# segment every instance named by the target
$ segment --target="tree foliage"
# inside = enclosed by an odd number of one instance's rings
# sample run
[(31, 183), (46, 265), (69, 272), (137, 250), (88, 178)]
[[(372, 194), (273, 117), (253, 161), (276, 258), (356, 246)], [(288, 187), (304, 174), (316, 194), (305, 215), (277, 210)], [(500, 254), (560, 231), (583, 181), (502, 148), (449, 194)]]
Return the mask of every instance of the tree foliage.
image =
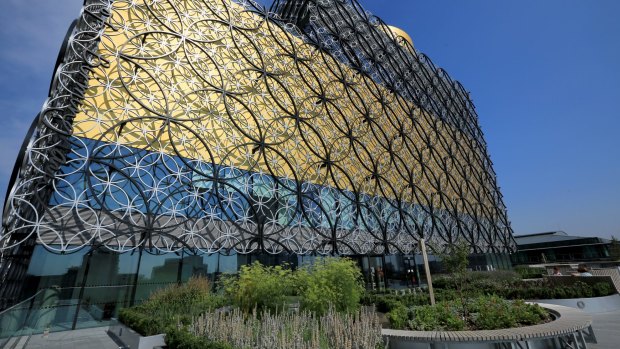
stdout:
[(226, 295), (237, 306), (245, 312), (250, 312), (255, 308), (260, 311), (267, 310), (274, 312), (278, 309), (283, 310), (288, 297), (293, 294), (292, 281), (293, 281), (291, 269), (286, 266), (265, 266), (256, 260), (253, 264), (242, 266), (237, 277), (231, 277), (221, 281)]
[(298, 290), (302, 309), (310, 310), (319, 314), (325, 314), (331, 305), (337, 312), (351, 312), (356, 311), (359, 307), (359, 302), (364, 290), (362, 279), (362, 274), (359, 268), (353, 260), (346, 258), (322, 258), (317, 260), (312, 264), (308, 264), (303, 266), (296, 271), (295, 280)]

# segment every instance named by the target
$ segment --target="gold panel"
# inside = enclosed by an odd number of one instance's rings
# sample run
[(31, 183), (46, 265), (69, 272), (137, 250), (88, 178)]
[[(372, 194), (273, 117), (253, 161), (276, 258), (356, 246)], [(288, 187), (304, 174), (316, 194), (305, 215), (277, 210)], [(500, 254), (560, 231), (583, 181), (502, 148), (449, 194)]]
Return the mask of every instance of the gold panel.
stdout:
[(233, 165), (244, 170), (270, 173), (277, 176), (438, 207), (456, 207), (461, 212), (464, 202), (481, 203), (492, 213), (494, 206), (488, 179), (484, 177), (484, 170), (469, 165), (485, 157), (476, 142), (454, 127), (419, 108), (410, 101), (390, 91), (369, 77), (352, 69), (275, 23), (230, 1), (135, 1), (113, 1), (113, 10), (99, 46), (99, 54), (105, 64), (92, 71), (86, 96), (74, 121), (74, 135), (218, 164)]

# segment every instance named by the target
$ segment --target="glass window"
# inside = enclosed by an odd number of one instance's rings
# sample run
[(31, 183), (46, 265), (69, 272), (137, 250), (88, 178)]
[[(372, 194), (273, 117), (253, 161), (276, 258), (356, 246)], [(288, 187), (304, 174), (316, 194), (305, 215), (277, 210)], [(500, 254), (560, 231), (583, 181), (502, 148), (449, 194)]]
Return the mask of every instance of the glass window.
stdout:
[(255, 174), (251, 176), (252, 182), (252, 194), (255, 196), (267, 198), (271, 198), (275, 197), (276, 193), (276, 186), (275, 182), (272, 177), (262, 174)]
[[(235, 253), (228, 255), (218, 254), (219, 258), (218, 269), (218, 273), (236, 273), (239, 267), (238, 258), (240, 256)], [(240, 257), (245, 257), (244, 255)]]
[(338, 197), (339, 203), (340, 227), (346, 229), (352, 230), (355, 226), (355, 211), (356, 213), (355, 205), (355, 201), (354, 194), (351, 192), (345, 191), (340, 192)]
[(182, 270), (181, 275), (181, 282), (186, 282), (191, 276), (198, 276), (205, 277), (214, 283), (218, 267), (218, 254), (207, 254), (197, 255), (189, 253), (184, 253)]
[(66, 254), (61, 254), (48, 251), (42, 245), (37, 245), (34, 249), (27, 272), (26, 281), (27, 286), (23, 289), (32, 290), (33, 295), (37, 290), (54, 286), (65, 288), (79, 286), (83, 277), (83, 265), (85, 265), (85, 256), (89, 249), (83, 249), (74, 253)]
[(302, 183), (302, 191), (301, 204), (303, 213), (300, 213), (301, 226), (312, 227), (319, 227), (321, 224), (321, 210), (319, 206), (320, 200), (320, 186), (315, 185), (308, 183)]
[(213, 180), (214, 176), (213, 171), (213, 165), (202, 162), (195, 162), (190, 165), (196, 169), (191, 171), (191, 185), (195, 188), (203, 190), (211, 190), (213, 187)]
[(180, 253), (174, 253), (158, 254), (155, 249), (151, 250), (144, 250), (141, 257), (137, 283), (136, 288), (135, 302), (139, 303), (148, 298), (151, 293), (158, 289), (169, 285), (178, 283), (179, 279), (180, 265), (181, 258)]
[(322, 209), (320, 227), (327, 229), (329, 229), (335, 224), (338, 213), (338, 204), (337, 199), (339, 194), (338, 191), (328, 187), (323, 187), (320, 191), (320, 201)]
[(134, 285), (139, 257), (139, 252), (120, 254), (102, 249), (94, 251), (88, 255), (88, 273), (81, 298), (76, 328), (85, 327), (92, 327), (92, 322), (108, 320), (116, 316), (120, 308), (130, 306)]

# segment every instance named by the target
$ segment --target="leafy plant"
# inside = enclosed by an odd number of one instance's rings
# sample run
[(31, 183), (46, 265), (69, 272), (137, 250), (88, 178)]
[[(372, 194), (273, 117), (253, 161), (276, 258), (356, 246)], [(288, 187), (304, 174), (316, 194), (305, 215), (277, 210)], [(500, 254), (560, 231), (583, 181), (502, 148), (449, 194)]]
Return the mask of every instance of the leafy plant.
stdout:
[(603, 282), (598, 282), (592, 286), (594, 294), (597, 296), (606, 296), (611, 294), (615, 291), (611, 285), (607, 283)]
[(524, 279), (542, 278), (546, 273), (546, 269), (544, 268), (539, 268), (524, 266), (519, 266), (514, 269), (516, 273), (518, 273), (521, 278)]
[(400, 303), (392, 309), (390, 311), (387, 315), (391, 328), (398, 329), (404, 329), (409, 321), (408, 308)]
[(470, 312), (477, 314), (473, 318), (473, 322), (477, 329), (489, 330), (494, 329), (515, 327), (525, 325), (531, 325), (540, 323), (546, 321), (549, 317), (546, 311), (538, 305), (525, 303), (522, 299), (513, 302), (505, 300), (497, 296), (481, 296), (468, 305)]
[(293, 295), (293, 284), (292, 271), (285, 266), (265, 266), (257, 261), (252, 264), (242, 266), (237, 277), (226, 278), (222, 282), (223, 288), (225, 293), (232, 301), (237, 306), (246, 312), (251, 312), (255, 307), (260, 311), (265, 309), (273, 312), (278, 309), (282, 310), (287, 301), (287, 297)]
[(331, 306), (338, 312), (355, 312), (359, 307), (360, 300), (364, 290), (361, 271), (353, 260), (346, 258), (329, 258), (317, 259), (314, 264), (308, 264), (303, 266), (296, 271), (294, 277), (294, 284), (300, 299), (300, 304), (302, 309), (311, 311), (321, 315), (326, 313)]
[(178, 323), (189, 324), (192, 320), (192, 318), (206, 311), (220, 307), (226, 303), (225, 299), (221, 296), (210, 293), (210, 286), (207, 278), (191, 278), (186, 284), (170, 286), (159, 290), (155, 292), (143, 303), (134, 307), (121, 309), (119, 313), (119, 320), (143, 335), (147, 336), (165, 332), (167, 328)]
[(465, 322), (460, 312), (462, 308), (462, 305), (445, 302), (438, 302), (435, 306), (427, 305), (414, 308), (411, 321), (409, 321), (409, 328), (416, 330), (422, 330), (426, 331), (431, 330), (463, 330), (465, 326)]
[[(467, 267), (469, 263), (468, 259), (469, 253), (469, 246), (463, 242), (450, 245), (448, 249), (445, 253), (440, 254), (441, 261), (447, 272), (451, 274), (451, 277), (455, 284), (455, 288), (459, 294), (461, 304), (465, 304), (464, 286), (467, 279)], [(466, 308), (463, 308), (463, 313), (467, 312)]]

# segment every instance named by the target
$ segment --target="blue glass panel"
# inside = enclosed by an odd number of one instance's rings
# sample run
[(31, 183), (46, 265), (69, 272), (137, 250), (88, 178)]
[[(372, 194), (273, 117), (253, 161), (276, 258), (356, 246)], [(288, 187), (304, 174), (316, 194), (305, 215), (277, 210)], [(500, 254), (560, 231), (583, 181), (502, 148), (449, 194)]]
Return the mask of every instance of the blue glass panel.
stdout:
[(219, 254), (219, 258), (218, 271), (220, 273), (234, 273), (238, 271), (239, 265), (238, 260), (238, 256), (237, 254), (233, 254), (228, 256)]
[(354, 229), (355, 225), (355, 198), (352, 192), (345, 191), (341, 191), (338, 198), (339, 202), (340, 222), (340, 226), (345, 229)]
[(175, 253), (159, 254), (153, 249), (150, 254), (145, 249), (141, 255), (140, 267), (138, 277), (138, 282), (136, 286), (136, 292), (135, 299), (138, 303), (143, 301), (149, 297), (152, 292), (163, 287), (177, 283), (179, 279), (179, 265), (181, 260), (181, 256)]
[(322, 187), (319, 193), (320, 195), (320, 200), (322, 209), (320, 227), (325, 228), (329, 228), (335, 224), (337, 215), (337, 198), (339, 194), (337, 190), (326, 187)]
[(205, 190), (209, 190), (213, 188), (213, 178), (214, 180), (213, 165), (202, 162), (197, 162), (192, 164), (196, 170), (193, 170), (191, 174), (191, 184), (193, 187)]
[(274, 180), (272, 177), (265, 174), (252, 174), (252, 194), (256, 196), (267, 198), (273, 198), (276, 194), (276, 185)]
[[(191, 218), (212, 217), (216, 219), (233, 220), (258, 219), (252, 213), (250, 202), (260, 199), (277, 200), (268, 204), (271, 214), (261, 216), (275, 219), (278, 224), (301, 225), (308, 227), (328, 228), (338, 221), (338, 229), (356, 229), (377, 230), (384, 226), (397, 230), (401, 215), (394, 212), (399, 205), (384, 198), (360, 194), (361, 208), (357, 207), (354, 193), (308, 183), (298, 183), (288, 178), (275, 178), (265, 173), (251, 173), (237, 168), (211, 164), (199, 160), (185, 159), (159, 152), (150, 152), (143, 149), (133, 149), (115, 144), (107, 144), (88, 139), (71, 138), (75, 143), (75, 152), (91, 153), (92, 161), (87, 165), (70, 162), (61, 168), (63, 178), (55, 183), (56, 189), (50, 200), (51, 205), (72, 205), (78, 200), (94, 209), (123, 210), (128, 206), (133, 210), (155, 214), (180, 214)], [(406, 204), (402, 206), (411, 217), (402, 216), (406, 224), (423, 219), (426, 214), (419, 206)], [(298, 199), (297, 189), (300, 185), (302, 194)]]

